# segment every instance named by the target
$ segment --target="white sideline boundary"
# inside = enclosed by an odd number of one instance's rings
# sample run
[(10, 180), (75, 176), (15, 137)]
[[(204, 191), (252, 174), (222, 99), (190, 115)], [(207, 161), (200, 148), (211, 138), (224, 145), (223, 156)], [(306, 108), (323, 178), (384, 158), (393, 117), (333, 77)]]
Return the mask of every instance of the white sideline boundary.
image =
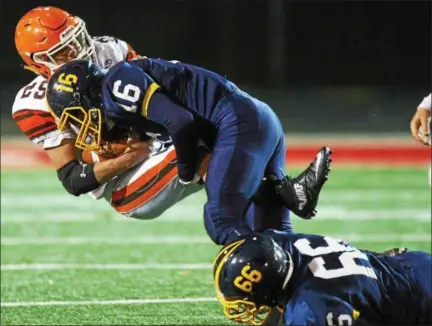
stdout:
[(100, 300), (78, 301), (52, 301), (30, 302), (1, 302), (1, 307), (18, 307), (41, 306), (55, 306), (78, 305), (114, 305), (137, 304), (152, 304), (175, 303), (183, 303), (206, 302), (213, 302), (218, 300), (212, 297), (198, 297), (196, 298), (179, 298), (157, 299), (131, 299), (109, 300)]
[(1, 264), (1, 271), (39, 270), (212, 270), (212, 264), (208, 263), (191, 263), (189, 264), (185, 263), (181, 264), (165, 263), (135, 263), (99, 264), (77, 263), (36, 263), (32, 264)]
[[(139, 244), (143, 245), (166, 244), (214, 244), (207, 236), (193, 236), (173, 234), (174, 235), (166, 235), (159, 237), (154, 236), (132, 237), (15, 237), (1, 236), (1, 246), (41, 245), (84, 245), (97, 244), (126, 245)], [(410, 242), (431, 242), (431, 234), (427, 233), (401, 234), (393, 234), (389, 233), (385, 234), (379, 234), (328, 234), (331, 238), (340, 239), (350, 242), (369, 242), (378, 243), (395, 241)]]

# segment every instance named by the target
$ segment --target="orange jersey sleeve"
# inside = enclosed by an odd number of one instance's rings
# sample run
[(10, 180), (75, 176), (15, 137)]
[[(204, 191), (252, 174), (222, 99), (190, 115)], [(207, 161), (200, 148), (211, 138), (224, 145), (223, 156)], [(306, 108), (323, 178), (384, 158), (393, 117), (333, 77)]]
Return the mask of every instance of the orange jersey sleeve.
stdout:
[(55, 120), (49, 112), (38, 110), (24, 110), (26, 109), (15, 112), (12, 116), (13, 118), (23, 133), (32, 141), (36, 143), (39, 143), (51, 133), (57, 130), (57, 126)]

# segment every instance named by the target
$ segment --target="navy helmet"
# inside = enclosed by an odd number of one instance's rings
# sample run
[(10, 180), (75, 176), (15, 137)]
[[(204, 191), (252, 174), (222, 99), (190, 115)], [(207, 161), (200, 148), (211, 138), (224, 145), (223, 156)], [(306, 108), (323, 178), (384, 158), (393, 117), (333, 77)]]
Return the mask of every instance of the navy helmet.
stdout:
[(228, 318), (237, 322), (255, 325), (261, 325), (269, 315), (272, 309), (276, 307), (283, 295), (284, 289), (293, 271), (293, 264), (289, 253), (276, 243), (269, 235), (252, 233), (241, 239), (225, 246), (217, 255), (214, 263), (213, 274), (218, 299), (224, 307), (224, 311)]
[(51, 113), (56, 118), (59, 130), (63, 130), (67, 127), (72, 126), (77, 133), (76, 143), (76, 147), (88, 150), (96, 150), (100, 149), (101, 143), (101, 136), (103, 125), (103, 115), (101, 99), (101, 82), (104, 76), (102, 69), (89, 61), (83, 60), (73, 60), (61, 66), (51, 77), (48, 84), (46, 95), (46, 99)]

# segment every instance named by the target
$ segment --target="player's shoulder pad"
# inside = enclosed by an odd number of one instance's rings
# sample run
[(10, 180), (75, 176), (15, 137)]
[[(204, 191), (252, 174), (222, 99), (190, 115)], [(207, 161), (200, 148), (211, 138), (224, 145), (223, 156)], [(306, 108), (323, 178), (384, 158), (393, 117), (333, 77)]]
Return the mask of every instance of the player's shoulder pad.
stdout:
[(115, 37), (106, 35), (102, 35), (104, 36), (93, 36), (92, 39), (93, 41), (101, 43), (114, 43), (118, 44), (121, 40)]
[(139, 66), (126, 62), (119, 62), (110, 69), (108, 71), (104, 79), (104, 83), (109, 90), (115, 102), (127, 111), (134, 113), (139, 108), (141, 108), (141, 114), (146, 118), (148, 106), (151, 97), (160, 87), (153, 79), (152, 77), (142, 70)]
[(286, 306), (284, 314), (285, 324), (286, 326), (303, 325), (311, 326), (316, 325), (326, 325), (330, 326), (337, 325), (354, 325), (356, 320), (359, 318), (360, 312), (354, 309), (351, 304), (342, 300), (337, 297), (322, 293), (318, 293), (311, 290), (303, 289), (293, 295)]
[(130, 48), (127, 42), (123, 40), (116, 37), (110, 36), (104, 35), (106, 36), (98, 36), (92, 37), (93, 41), (98, 43), (107, 44), (114, 47), (118, 48), (121, 52), (124, 58), (126, 58)]

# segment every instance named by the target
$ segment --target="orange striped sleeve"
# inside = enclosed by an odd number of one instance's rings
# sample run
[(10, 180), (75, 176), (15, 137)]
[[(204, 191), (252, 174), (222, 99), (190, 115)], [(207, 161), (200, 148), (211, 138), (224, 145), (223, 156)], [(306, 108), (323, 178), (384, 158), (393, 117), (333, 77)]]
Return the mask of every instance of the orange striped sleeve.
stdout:
[(22, 110), (15, 112), (12, 116), (18, 126), (21, 130), (29, 139), (33, 141), (53, 131), (57, 130), (57, 126), (53, 117), (49, 112), (38, 110)]

